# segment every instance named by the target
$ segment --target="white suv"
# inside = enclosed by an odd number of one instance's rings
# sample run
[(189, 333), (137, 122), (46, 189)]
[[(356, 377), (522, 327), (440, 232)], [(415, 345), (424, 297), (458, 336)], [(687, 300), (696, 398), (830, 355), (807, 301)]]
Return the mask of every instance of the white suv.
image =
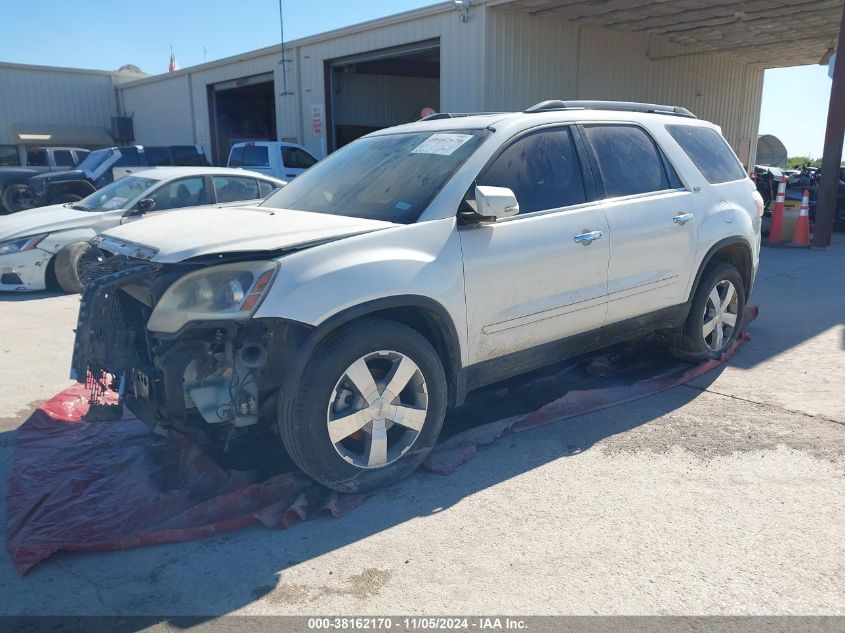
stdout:
[(153, 426), (189, 431), (212, 442), (268, 430), (276, 433), (300, 468), (323, 484), (342, 491), (362, 491), (385, 485), (413, 471), (433, 448), (448, 409), (461, 403), (469, 391), (588, 350), (662, 330), (677, 354), (692, 360), (718, 356), (737, 336), (758, 263), (762, 200), (717, 126), (701, 121), (682, 108), (629, 103), (551, 101), (520, 113), (437, 116), (367, 135), (328, 157), (258, 206), (175, 214), (113, 229), (96, 239), (111, 270), (122, 269), (89, 285), (83, 296), (73, 360), (74, 375), (93, 387), (93, 417), (104, 389), (117, 389), (130, 409)]

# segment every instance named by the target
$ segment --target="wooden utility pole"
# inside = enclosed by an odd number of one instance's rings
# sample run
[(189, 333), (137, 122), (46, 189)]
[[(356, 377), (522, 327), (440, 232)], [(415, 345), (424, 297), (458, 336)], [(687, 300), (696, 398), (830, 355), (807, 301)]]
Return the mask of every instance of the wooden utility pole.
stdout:
[(823, 155), (821, 181), (818, 193), (813, 241), (813, 247), (828, 247), (831, 242), (831, 235), (835, 217), (840, 177), (840, 165), (842, 158), (843, 142), (845, 142), (845, 5), (843, 10), (838, 38), (836, 61), (833, 74)]

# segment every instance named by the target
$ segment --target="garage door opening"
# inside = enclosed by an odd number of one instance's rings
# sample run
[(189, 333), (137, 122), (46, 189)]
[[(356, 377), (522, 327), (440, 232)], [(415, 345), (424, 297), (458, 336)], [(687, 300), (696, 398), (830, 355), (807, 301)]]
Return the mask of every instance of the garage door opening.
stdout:
[(214, 160), (216, 164), (225, 165), (232, 144), (243, 141), (268, 140), (276, 140), (275, 90), (272, 72), (261, 75), (247, 77), (209, 86), (209, 102)]
[(366, 134), (386, 127), (418, 120), (423, 108), (440, 109), (440, 45), (438, 39), (395, 48), (376, 51), (353, 57), (333, 60), (326, 62), (328, 148), (332, 151)]

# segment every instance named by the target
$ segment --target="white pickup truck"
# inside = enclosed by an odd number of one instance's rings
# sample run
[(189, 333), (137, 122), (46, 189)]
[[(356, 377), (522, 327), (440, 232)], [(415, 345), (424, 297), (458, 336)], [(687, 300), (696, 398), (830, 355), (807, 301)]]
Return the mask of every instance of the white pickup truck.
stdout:
[(230, 151), (227, 167), (244, 168), (286, 181), (291, 180), (319, 161), (303, 147), (294, 143), (272, 141), (235, 142)]

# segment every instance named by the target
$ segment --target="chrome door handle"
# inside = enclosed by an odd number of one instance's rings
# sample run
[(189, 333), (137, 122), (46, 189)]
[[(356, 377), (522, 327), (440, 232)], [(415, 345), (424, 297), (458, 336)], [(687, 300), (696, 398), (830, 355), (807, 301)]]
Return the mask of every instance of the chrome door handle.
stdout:
[(677, 224), (681, 224), (682, 225), (694, 219), (694, 215), (691, 213), (681, 213), (673, 217), (673, 222)]
[(603, 238), (603, 232), (598, 230), (592, 231), (583, 233), (575, 236), (574, 241), (581, 244), (589, 244), (598, 239)]

